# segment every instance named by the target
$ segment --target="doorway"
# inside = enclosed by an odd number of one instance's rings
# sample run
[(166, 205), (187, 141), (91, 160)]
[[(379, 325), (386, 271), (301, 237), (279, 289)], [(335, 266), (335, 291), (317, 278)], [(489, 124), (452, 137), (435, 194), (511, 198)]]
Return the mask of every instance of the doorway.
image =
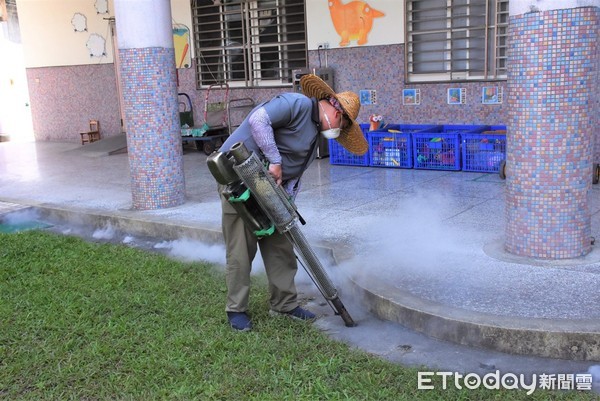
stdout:
[(21, 39), (16, 0), (5, 0), (5, 14), (0, 22), (0, 51), (3, 61), (0, 65), (0, 141), (35, 141), (34, 135), (28, 83), (27, 78), (25, 60)]

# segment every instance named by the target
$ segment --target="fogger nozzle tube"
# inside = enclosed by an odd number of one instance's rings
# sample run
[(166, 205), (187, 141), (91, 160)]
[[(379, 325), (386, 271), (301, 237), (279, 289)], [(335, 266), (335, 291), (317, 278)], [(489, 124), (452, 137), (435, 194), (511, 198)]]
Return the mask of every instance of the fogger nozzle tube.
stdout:
[(248, 159), (251, 155), (250, 151), (247, 148), (243, 143), (244, 142), (236, 142), (230, 149), (230, 153), (238, 164), (242, 163)]

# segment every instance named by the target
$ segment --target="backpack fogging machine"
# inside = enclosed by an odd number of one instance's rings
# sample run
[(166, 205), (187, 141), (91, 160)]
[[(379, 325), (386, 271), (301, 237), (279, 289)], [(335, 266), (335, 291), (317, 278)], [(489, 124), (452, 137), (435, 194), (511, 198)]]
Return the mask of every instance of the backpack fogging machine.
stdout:
[(340, 315), (347, 327), (357, 326), (344, 306), (334, 285), (300, 229), (297, 222), (305, 223), (289, 196), (281, 186), (276, 184), (272, 177), (255, 153), (248, 150), (243, 143), (239, 142), (232, 146), (229, 152), (215, 152), (208, 157), (207, 162), (209, 170), (219, 184), (224, 186), (222, 194), (234, 208), (238, 214), (259, 239), (272, 234), (276, 231), (284, 235), (291, 243), (298, 259), (311, 279), (337, 315)]

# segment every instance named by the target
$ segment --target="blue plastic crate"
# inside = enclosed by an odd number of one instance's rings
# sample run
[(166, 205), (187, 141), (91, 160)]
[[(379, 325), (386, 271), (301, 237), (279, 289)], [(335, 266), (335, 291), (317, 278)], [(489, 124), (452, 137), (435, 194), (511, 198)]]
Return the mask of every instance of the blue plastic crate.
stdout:
[(370, 158), (370, 165), (376, 167), (408, 168), (412, 168), (412, 145), (410, 133), (378, 131), (370, 131), (368, 135)]
[(380, 129), (368, 132), (392, 132), (399, 131), (404, 134), (408, 133), (421, 132), (428, 132), (435, 131), (440, 132), (442, 125), (420, 124), (387, 124)]
[[(329, 139), (329, 152), (330, 164), (335, 165), (367, 166), (369, 166), (369, 154), (368, 150), (363, 156), (358, 156), (348, 151), (334, 139)], [(369, 128), (369, 124), (360, 124), (360, 128), (361, 128), (365, 136), (365, 138)]]
[(380, 129), (368, 132), (369, 147), (370, 155), (370, 166), (379, 167), (412, 168), (413, 164), (412, 155), (412, 143), (411, 134), (417, 132), (432, 131), (441, 129), (440, 125), (400, 124), (387, 124)]
[(506, 157), (506, 134), (494, 134), (493, 131), (487, 131), (479, 134), (473, 133), (462, 134), (462, 171), (499, 173), (501, 163)]
[(490, 129), (490, 125), (442, 125), (439, 132), (446, 133), (479, 133)]
[(449, 170), (461, 170), (460, 134), (456, 132), (449, 132), (445, 133), (437, 132), (420, 132), (412, 134), (413, 160), (413, 168), (418, 169)]
[(365, 136), (365, 138), (369, 130), (370, 126), (370, 124), (366, 123), (361, 123), (359, 125), (362, 131)]

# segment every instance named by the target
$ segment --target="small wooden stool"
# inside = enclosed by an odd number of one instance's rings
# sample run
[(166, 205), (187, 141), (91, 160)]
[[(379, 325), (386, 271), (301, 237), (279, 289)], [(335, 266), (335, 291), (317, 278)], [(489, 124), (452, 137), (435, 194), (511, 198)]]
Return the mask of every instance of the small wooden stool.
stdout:
[(87, 132), (80, 132), (82, 146), (86, 143), (91, 143), (100, 140), (100, 128), (99, 121), (97, 120), (90, 120), (89, 124), (90, 130)]

